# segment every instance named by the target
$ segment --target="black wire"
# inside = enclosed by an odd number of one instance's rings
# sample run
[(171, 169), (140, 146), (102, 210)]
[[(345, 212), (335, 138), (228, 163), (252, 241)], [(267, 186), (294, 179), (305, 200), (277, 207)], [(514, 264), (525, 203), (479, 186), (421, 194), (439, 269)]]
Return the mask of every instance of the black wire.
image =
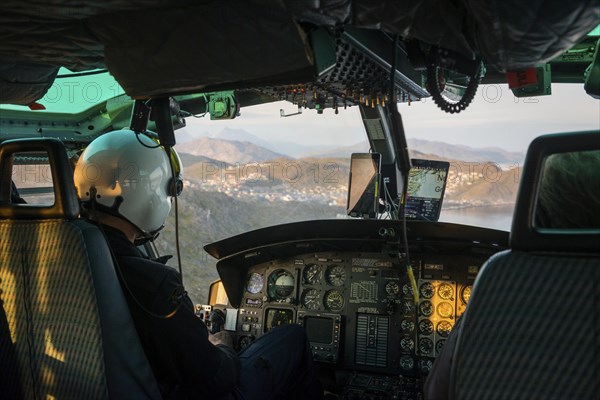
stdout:
[(86, 71), (87, 72), (74, 73), (58, 75), (56, 77), (57, 79), (62, 78), (80, 77), (85, 76), (95, 75), (107, 72), (109, 71), (106, 69), (100, 69), (102, 70)]
[(403, 247), (405, 251), (405, 259), (407, 267), (412, 267), (411, 264), (410, 256), (409, 252), (407, 235), (406, 224), (405, 204), (406, 202), (406, 193), (408, 185), (408, 180), (407, 178), (403, 185), (403, 196), (402, 201), (400, 205), (400, 214), (402, 218), (403, 232), (402, 238), (403, 242)]
[(397, 219), (398, 217), (398, 208), (393, 199), (389, 191), (387, 183), (384, 181), (383, 185), (384, 187), (386, 202), (387, 202), (390, 209), (391, 210), (387, 210), (388, 214), (389, 215), (391, 219)]
[[(407, 236), (406, 227), (406, 218), (405, 211), (406, 195), (408, 187), (408, 176), (406, 176), (403, 182), (402, 195), (402, 201), (400, 205), (400, 214), (402, 218), (403, 228), (403, 239), (404, 243), (405, 255), (407, 266), (410, 266), (410, 257), (409, 253)], [(393, 95), (395, 90), (395, 80), (396, 64), (397, 50), (399, 42), (399, 35), (395, 35), (394, 45), (393, 52), (390, 75), (390, 103), (394, 101)]]
[(173, 310), (166, 314), (162, 315), (154, 313), (145, 307), (135, 296), (126, 281), (122, 273), (120, 265), (109, 243), (108, 237), (98, 216), (98, 213), (96, 207), (96, 188), (92, 187), (90, 190), (90, 201), (93, 214), (93, 218), (98, 222), (98, 226), (108, 245), (108, 247), (112, 260), (115, 265), (115, 269), (118, 273), (118, 277), (121, 283), (135, 303), (142, 311), (153, 317), (160, 319), (168, 319), (174, 316), (181, 306), (183, 302), (182, 300), (183, 296), (179, 297), (177, 306)]
[[(402, 236), (398, 238), (398, 258), (402, 261), (400, 252), (401, 238), (404, 251), (404, 260), (406, 264), (406, 271), (407, 275), (411, 281), (411, 288), (413, 280), (415, 284), (414, 290), (418, 290), (416, 283), (416, 279), (412, 270), (406, 225), (406, 215), (405, 211), (406, 201), (406, 196), (408, 188), (408, 170), (407, 175), (403, 180), (402, 196), (399, 210), (402, 220)], [(418, 341), (417, 343), (418, 319), (418, 308), (417, 293), (413, 293), (413, 298), (415, 306), (414, 321), (415, 319), (415, 356), (417, 356), (417, 375), (419, 379), (419, 385), (420, 393), (423, 393), (423, 375), (420, 363), (421, 357), (417, 355)], [(399, 35), (395, 35), (393, 54), (390, 75), (390, 107), (390, 112), (395, 109), (398, 112), (395, 106), (393, 94), (395, 90), (395, 67), (396, 63), (397, 49), (399, 42)]]
[(159, 142), (157, 145), (153, 146), (148, 145), (143, 143), (143, 142), (139, 137), (140, 134), (144, 134), (139, 132), (134, 132), (136, 136), (136, 138), (141, 145), (147, 148), (151, 149), (155, 149), (161, 146)]
[(465, 92), (460, 100), (455, 103), (450, 102), (442, 96), (437, 79), (437, 72), (440, 68), (433, 64), (427, 64), (427, 89), (435, 103), (440, 109), (448, 113), (459, 113), (467, 108), (474, 98), (480, 82), (483, 69), (481, 64), (473, 76), (471, 76)]
[(392, 54), (393, 54), (391, 63), (390, 78), (389, 101), (390, 102), (394, 102), (395, 82), (396, 64), (397, 52), (397, 48), (399, 44), (399, 35), (395, 35), (394, 46)]
[(206, 111), (202, 114), (193, 114), (189, 112), (184, 110), (180, 110), (180, 114), (181, 113), (183, 117), (188, 117), (201, 118), (205, 117), (208, 112), (209, 111)]
[(171, 170), (171, 180), (173, 187), (174, 193), (170, 193), (174, 196), (175, 212), (175, 242), (177, 257), (178, 270), (179, 270), (182, 288), (183, 288), (183, 275), (182, 270), (180, 253), (179, 234), (178, 201), (178, 197), (176, 192), (177, 178), (175, 171), (175, 168), (173, 160), (171, 156), (173, 149), (169, 146), (164, 146), (165, 151), (167, 154), (168, 159)]

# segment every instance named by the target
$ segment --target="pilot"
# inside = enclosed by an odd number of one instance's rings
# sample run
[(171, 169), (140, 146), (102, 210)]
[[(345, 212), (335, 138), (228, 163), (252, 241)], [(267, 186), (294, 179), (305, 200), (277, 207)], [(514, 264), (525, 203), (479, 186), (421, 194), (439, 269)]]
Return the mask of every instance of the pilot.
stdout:
[[(543, 228), (572, 229), (600, 228), (600, 151), (588, 151), (553, 154), (546, 159), (540, 188), (538, 205), (536, 211), (536, 226)], [(425, 400), (440, 400), (449, 398), (449, 382), (453, 355), (462, 319), (459, 318), (447, 339), (430, 372), (424, 385)], [(589, 204), (583, 208), (582, 204)]]
[(145, 257), (135, 245), (154, 238), (162, 228), (170, 211), (172, 198), (181, 192), (182, 182), (172, 171), (171, 164), (177, 169), (178, 158), (175, 152), (171, 151), (172, 164), (166, 151), (148, 136), (125, 130), (107, 133), (92, 141), (78, 160), (74, 175), (75, 184), (85, 217), (102, 228), (113, 253), (119, 278), (144, 350), (165, 399), (193, 398), (262, 400), (282, 396), (293, 399), (323, 399), (323, 391), (317, 377), (306, 335), (299, 325), (289, 325), (275, 328), (238, 354), (234, 351), (231, 337), (228, 332), (209, 333), (206, 326), (194, 313), (194, 308), (182, 285), (181, 277), (175, 269)]

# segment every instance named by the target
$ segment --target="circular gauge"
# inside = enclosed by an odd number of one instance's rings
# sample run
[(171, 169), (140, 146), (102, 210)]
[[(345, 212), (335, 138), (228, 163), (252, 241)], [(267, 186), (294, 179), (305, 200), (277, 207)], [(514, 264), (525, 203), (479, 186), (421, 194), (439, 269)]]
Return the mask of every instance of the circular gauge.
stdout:
[(409, 301), (404, 301), (402, 305), (403, 313), (406, 314), (413, 314), (415, 309), (415, 306), (413, 302)]
[(254, 337), (251, 335), (243, 335), (245, 336), (241, 336), (238, 343), (239, 345), (240, 350), (243, 349), (248, 346), (254, 341)]
[(401, 321), (401, 327), (402, 331), (407, 332), (413, 332), (415, 327), (415, 323), (411, 320), (407, 318), (406, 318)]
[(321, 280), (321, 266), (320, 266), (316, 264), (308, 264), (304, 269), (303, 275), (304, 281), (307, 284), (319, 284)]
[(328, 283), (334, 286), (342, 286), (345, 282), (346, 276), (346, 272), (344, 266), (340, 265), (332, 265), (327, 268), (326, 279)]
[(435, 346), (436, 350), (436, 354), (438, 355), (440, 354), (445, 343), (445, 339), (441, 339), (439, 340), (438, 340)]
[(431, 282), (424, 282), (420, 287), (419, 292), (422, 297), (427, 299), (431, 299), (433, 296), (435, 292), (435, 290)]
[(412, 370), (414, 367), (414, 362), (413, 358), (407, 355), (403, 355), (400, 359), (399, 363), (401, 368), (406, 371)]
[(428, 373), (431, 371), (433, 364), (432, 360), (428, 359), (424, 359), (426, 360), (420, 360), (420, 368), (423, 373)]
[(438, 334), (442, 337), (448, 337), (452, 328), (452, 324), (448, 321), (440, 321), (437, 325), (436, 330)]
[(461, 301), (465, 304), (467, 304), (469, 300), (471, 295), (472, 287), (473, 286), (469, 285), (464, 287), (463, 288), (461, 291)]
[(263, 275), (255, 272), (249, 275), (247, 281), (246, 286), (246, 290), (250, 293), (255, 294), (259, 293), (262, 289), (264, 285), (264, 280)]
[(419, 341), (419, 354), (422, 356), (430, 356), (433, 349), (433, 343), (431, 339), (427, 338), (420, 338)]
[(411, 284), (409, 283), (405, 283), (402, 288), (402, 291), (405, 296), (412, 296), (413, 293)]
[(438, 291), (438, 293), (441, 298), (445, 300), (449, 300), (453, 298), (454, 294), (454, 289), (452, 285), (447, 283), (443, 283), (439, 286)]
[(450, 303), (446, 302), (441, 302), (437, 307), (437, 312), (440, 317), (447, 318), (451, 318), (453, 315), (454, 310), (452, 305)]
[(411, 337), (407, 336), (403, 336), (400, 342), (401, 349), (408, 352), (412, 351), (414, 348), (414, 341)]
[(387, 294), (395, 297), (396, 296), (397, 296), (400, 290), (399, 284), (395, 281), (391, 281), (386, 284), (385, 289)]
[(424, 335), (429, 335), (433, 332), (434, 328), (433, 324), (430, 320), (424, 319), (419, 322), (419, 332)]
[(325, 294), (324, 301), (325, 305), (329, 311), (337, 312), (341, 311), (344, 306), (344, 297), (338, 290), (334, 289), (329, 291)]
[(310, 310), (318, 310), (321, 302), (320, 295), (319, 291), (315, 289), (306, 289), (302, 294), (301, 300), (304, 307)]
[(432, 315), (433, 313), (433, 306), (431, 302), (429, 301), (423, 301), (419, 306), (419, 308), (420, 314), (427, 317)]
[(290, 296), (293, 292), (295, 283), (295, 279), (291, 273), (282, 269), (280, 269), (275, 271), (269, 276), (267, 289), (270, 299), (279, 300), (284, 300)]

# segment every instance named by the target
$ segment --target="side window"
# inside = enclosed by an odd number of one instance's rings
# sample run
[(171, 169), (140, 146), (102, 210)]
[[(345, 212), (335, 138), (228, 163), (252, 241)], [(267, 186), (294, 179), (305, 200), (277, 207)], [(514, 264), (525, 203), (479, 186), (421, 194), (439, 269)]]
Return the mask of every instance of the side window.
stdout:
[(54, 195), (52, 175), (51, 170), (46, 153), (15, 153), (13, 160), (12, 180), (15, 186), (13, 189), (13, 201), (16, 200), (14, 191), (15, 187), (20, 199), (24, 200), (27, 204), (42, 205), (53, 205), (55, 201)]
[(600, 229), (600, 211), (598, 207), (600, 203), (600, 150), (571, 152), (550, 154), (544, 161), (543, 173), (538, 194), (534, 224), (539, 228), (564, 229)]

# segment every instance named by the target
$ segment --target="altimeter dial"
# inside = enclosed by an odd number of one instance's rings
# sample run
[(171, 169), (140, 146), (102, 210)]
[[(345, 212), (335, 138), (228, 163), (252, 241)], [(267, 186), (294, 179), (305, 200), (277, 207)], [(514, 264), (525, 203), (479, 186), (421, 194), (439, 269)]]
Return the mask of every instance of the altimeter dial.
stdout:
[(424, 319), (419, 322), (419, 332), (424, 335), (429, 335), (434, 332), (433, 331), (434, 329), (433, 324), (430, 320), (426, 319)]
[(449, 321), (441, 320), (437, 325), (436, 330), (438, 334), (442, 337), (448, 337), (449, 334), (452, 329), (452, 325)]
[(433, 307), (432, 303), (429, 301), (423, 301), (419, 306), (419, 310), (421, 315), (427, 317), (431, 316), (432, 315), (434, 310)]
[(426, 299), (430, 299), (434, 296), (435, 290), (432, 283), (430, 282), (425, 282), (420, 286), (419, 290), (420, 296)]
[(386, 293), (391, 296), (392, 296), (396, 297), (399, 293), (400, 291), (400, 287), (397, 281), (389, 281), (385, 286)]
[(452, 318), (454, 313), (454, 309), (452, 305), (450, 303), (446, 302), (442, 302), (438, 304), (437, 308), (437, 312), (440, 317), (445, 318)]
[(438, 293), (441, 298), (445, 300), (449, 300), (453, 299), (454, 295), (454, 289), (452, 285), (448, 283), (442, 283), (438, 288)]
[(301, 297), (302, 304), (306, 309), (313, 310), (319, 310), (321, 303), (321, 295), (319, 291), (315, 289), (306, 289), (302, 294), (302, 299)]
[(304, 269), (303, 275), (304, 281), (307, 285), (308, 284), (312, 285), (321, 283), (322, 273), (322, 269), (320, 265), (314, 264), (308, 264)]
[(327, 268), (326, 275), (326, 279), (328, 283), (334, 286), (340, 286), (344, 285), (346, 277), (346, 271), (343, 265), (331, 265)]
[(465, 304), (467, 304), (470, 298), (472, 290), (472, 286), (470, 285), (466, 286), (461, 290), (461, 301)]
[(325, 294), (324, 301), (325, 305), (327, 309), (334, 312), (338, 312), (342, 310), (344, 306), (345, 302), (343, 295), (338, 290), (334, 289), (329, 291)]

